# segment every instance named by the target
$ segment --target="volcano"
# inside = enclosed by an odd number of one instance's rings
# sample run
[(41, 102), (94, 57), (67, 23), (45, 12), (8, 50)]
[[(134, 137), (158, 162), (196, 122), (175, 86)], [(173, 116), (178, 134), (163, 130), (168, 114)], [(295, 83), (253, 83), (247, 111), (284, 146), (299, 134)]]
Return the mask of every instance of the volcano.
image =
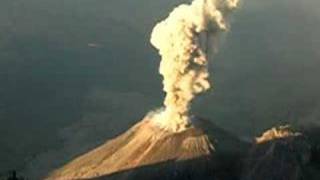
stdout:
[[(213, 179), (217, 176), (215, 168), (221, 167), (221, 160), (217, 160), (223, 157), (220, 152), (227, 153), (229, 158), (239, 153), (245, 144), (232, 135), (214, 125), (208, 121), (203, 119), (195, 120), (189, 127), (182, 131), (178, 132), (172, 132), (160, 127), (151, 119), (145, 118), (123, 134), (109, 141), (97, 148), (77, 158), (51, 174), (47, 179), (49, 180), (94, 179), (153, 179), (191, 179), (208, 178)], [(225, 165), (230, 168), (236, 164), (231, 165)], [(223, 172), (220, 168), (219, 173)]]
[[(209, 74), (208, 69), (210, 49), (214, 50), (220, 34), (228, 31), (229, 27), (228, 19), (230, 12), (236, 8), (239, 0), (193, 0), (192, 2), (178, 5), (163, 21), (156, 24), (152, 31), (150, 41), (161, 57), (159, 72), (163, 77), (163, 89), (166, 94), (161, 111), (153, 113), (152, 117), (148, 116), (123, 134), (95, 149), (90, 152), (79, 157), (51, 174), (47, 179), (95, 179), (99, 178), (108, 179), (112, 178), (117, 179), (148, 179), (152, 180), (159, 179), (203, 179), (207, 178), (214, 179), (216, 176), (214, 168), (224, 166), (217, 166), (218, 148), (227, 148), (221, 152), (228, 152), (228, 148), (234, 150), (240, 147), (237, 139), (206, 121), (193, 118), (190, 112), (191, 104), (194, 98), (210, 89)], [(228, 143), (233, 145), (233, 148), (227, 147)], [(219, 144), (216, 140), (227, 145)]]

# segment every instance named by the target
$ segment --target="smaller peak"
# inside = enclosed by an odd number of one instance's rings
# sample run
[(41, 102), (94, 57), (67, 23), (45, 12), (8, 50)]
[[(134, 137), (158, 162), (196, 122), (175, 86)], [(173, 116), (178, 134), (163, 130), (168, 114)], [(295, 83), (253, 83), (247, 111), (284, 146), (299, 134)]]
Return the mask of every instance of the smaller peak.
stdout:
[(261, 136), (256, 138), (255, 140), (257, 144), (260, 144), (268, 142), (273, 140), (280, 139), (284, 138), (293, 137), (301, 136), (302, 134), (298, 132), (295, 132), (291, 126), (289, 125), (283, 125), (285, 126), (274, 127), (264, 132)]

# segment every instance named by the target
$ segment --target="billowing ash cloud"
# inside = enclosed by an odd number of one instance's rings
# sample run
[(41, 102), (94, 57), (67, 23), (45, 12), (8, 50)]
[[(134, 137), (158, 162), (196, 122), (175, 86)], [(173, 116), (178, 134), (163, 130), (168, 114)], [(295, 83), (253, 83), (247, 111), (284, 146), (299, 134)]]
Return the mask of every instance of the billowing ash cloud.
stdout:
[(182, 130), (189, 125), (189, 111), (191, 102), (197, 95), (206, 91), (210, 88), (208, 68), (208, 64), (207, 51), (209, 44), (216, 44), (204, 42), (217, 38), (219, 33), (228, 30), (228, 22), (227, 17), (230, 12), (238, 6), (238, 0), (195, 0), (190, 4), (182, 4), (175, 8), (165, 20), (157, 24), (154, 28), (151, 37), (151, 42), (154, 47), (158, 49), (161, 56), (162, 57), (159, 70), (163, 78), (164, 91), (167, 93), (164, 102), (164, 110), (152, 117), (163, 127), (176, 131)]

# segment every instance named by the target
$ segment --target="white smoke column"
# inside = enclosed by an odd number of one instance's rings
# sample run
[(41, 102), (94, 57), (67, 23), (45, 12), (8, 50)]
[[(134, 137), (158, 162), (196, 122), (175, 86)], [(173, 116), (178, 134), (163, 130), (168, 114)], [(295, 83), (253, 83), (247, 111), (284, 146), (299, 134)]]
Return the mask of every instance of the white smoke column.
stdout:
[[(154, 120), (163, 127), (175, 131), (179, 131), (184, 129), (190, 125), (189, 114), (190, 105), (195, 96), (206, 91), (210, 88), (208, 68), (208, 61), (206, 53), (208, 47), (203, 47), (203, 35), (209, 36), (214, 39), (218, 36), (219, 32), (226, 31), (228, 28), (227, 17), (231, 10), (237, 7), (239, 0), (195, 0), (190, 4), (184, 4), (180, 5), (171, 12), (167, 19), (157, 24), (154, 28), (151, 37), (151, 42), (154, 47), (158, 49), (161, 56), (162, 57), (159, 70), (163, 78), (164, 91), (166, 92), (163, 111), (154, 116)], [(210, 40), (207, 36), (206, 41)]]

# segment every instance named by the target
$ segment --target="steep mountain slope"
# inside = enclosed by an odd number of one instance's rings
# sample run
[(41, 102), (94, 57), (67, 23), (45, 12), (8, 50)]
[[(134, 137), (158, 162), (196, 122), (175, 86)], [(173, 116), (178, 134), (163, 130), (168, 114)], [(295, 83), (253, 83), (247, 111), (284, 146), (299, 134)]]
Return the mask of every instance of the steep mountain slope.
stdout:
[[(189, 128), (181, 132), (173, 132), (167, 131), (156, 126), (152, 120), (147, 118), (140, 122), (123, 134), (109, 141), (88, 153), (81, 156), (51, 174), (47, 179), (84, 179), (104, 177), (104, 179), (110, 178), (117, 173), (128, 171), (134, 171), (134, 169), (145, 168), (157, 169), (158, 174), (148, 173), (144, 169), (143, 177), (152, 179), (170, 174), (173, 176), (168, 179), (175, 179), (172, 177), (177, 177), (177, 173), (186, 175), (190, 174), (190, 168), (193, 174), (205, 174), (214, 177), (214, 169), (218, 166), (216, 160), (219, 154), (218, 150), (222, 152), (234, 151), (236, 145), (238, 150), (245, 146), (235, 138), (222, 130), (214, 127), (208, 122), (204, 120), (198, 120)], [(223, 143), (219, 144), (220, 148), (215, 148), (215, 138), (219, 138)], [(125, 179), (133, 179), (133, 177), (127, 174)], [(197, 161), (197, 163), (188, 163), (186, 162)], [(162, 171), (159, 176), (159, 170)]]

